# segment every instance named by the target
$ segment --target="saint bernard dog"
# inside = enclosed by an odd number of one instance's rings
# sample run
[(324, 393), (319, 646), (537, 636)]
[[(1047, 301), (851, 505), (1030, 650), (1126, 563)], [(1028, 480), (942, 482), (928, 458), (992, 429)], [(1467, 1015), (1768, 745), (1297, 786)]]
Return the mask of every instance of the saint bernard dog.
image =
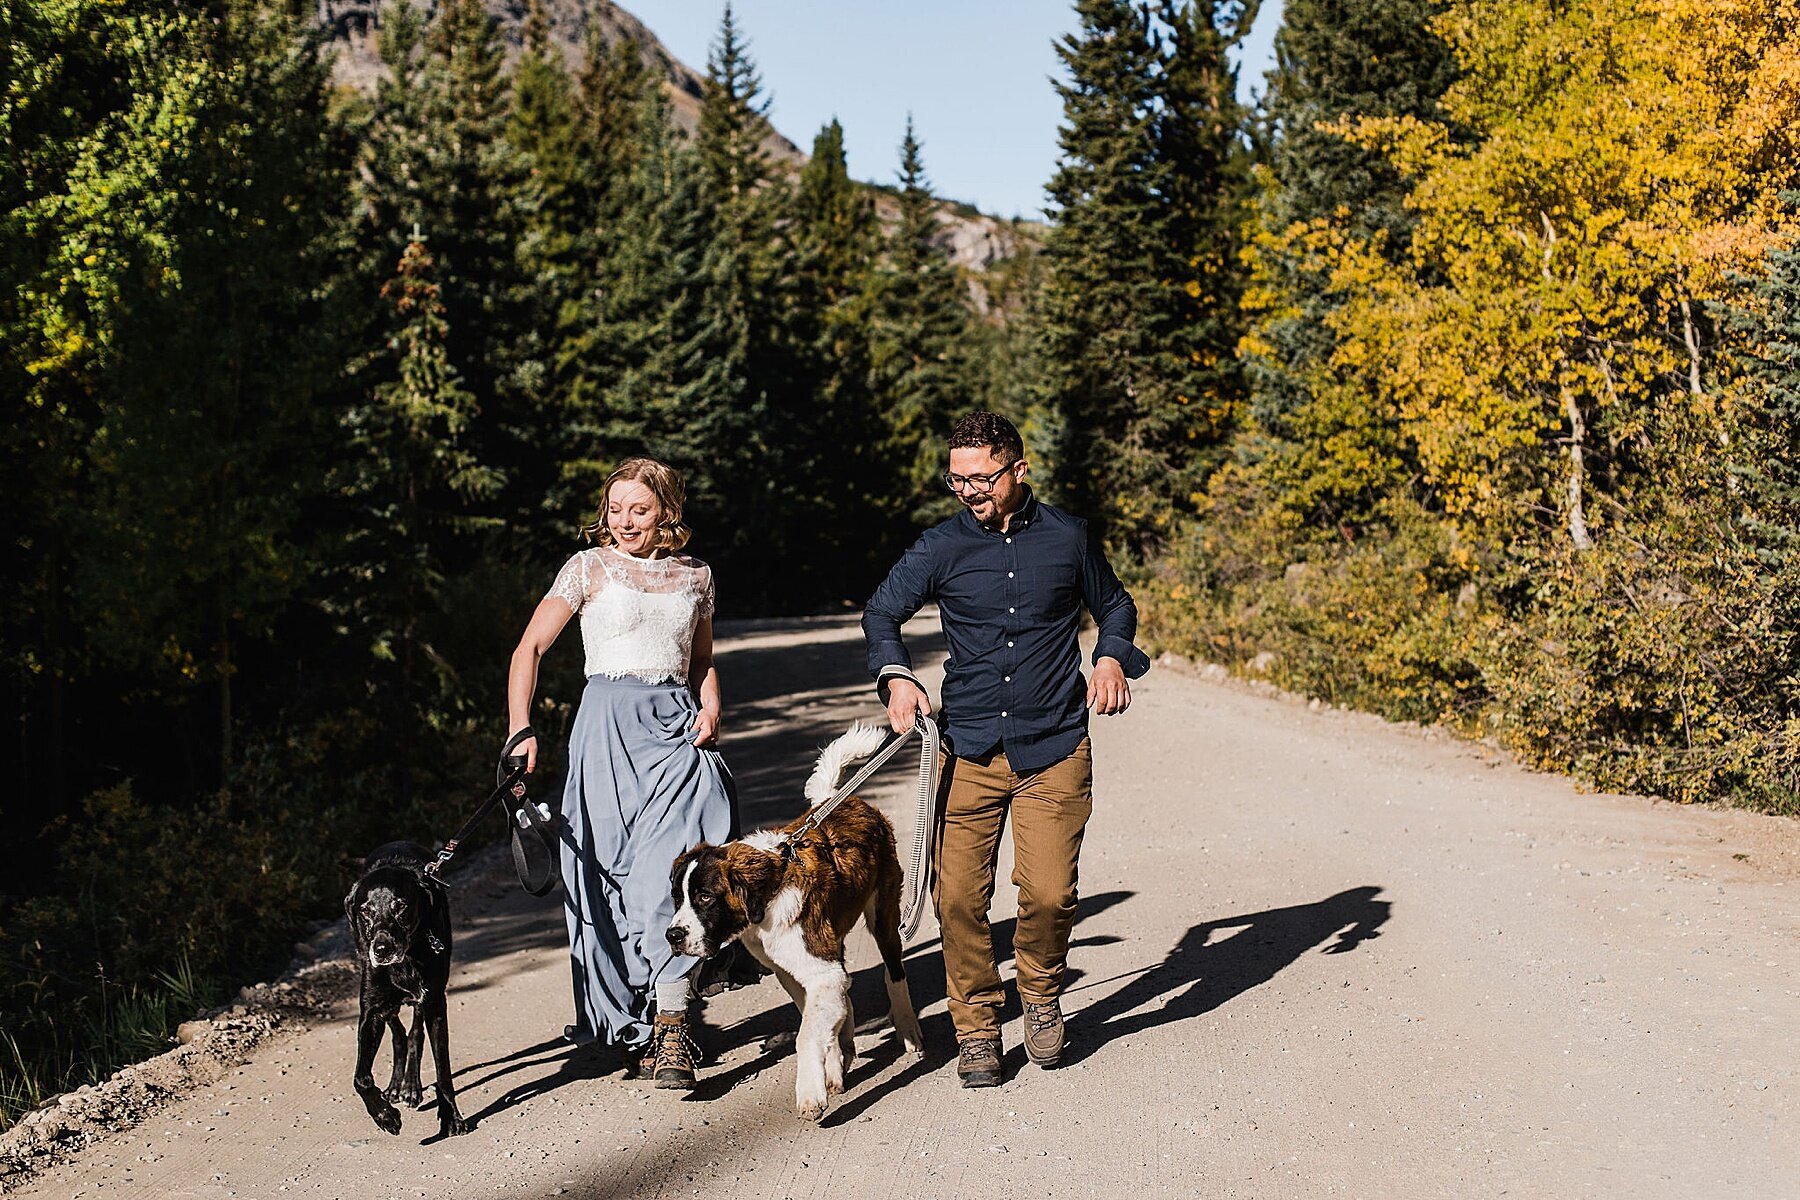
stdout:
[[(708, 959), (735, 939), (772, 970), (802, 1013), (797, 1041), (796, 1109), (801, 1117), (817, 1121), (825, 1115), (830, 1094), (842, 1093), (846, 1071), (855, 1056), (849, 979), (844, 960), (844, 940), (859, 919), (865, 920), (884, 958), (892, 1023), (908, 1054), (922, 1054), (921, 1032), (904, 973), (899, 928), (903, 877), (890, 821), (870, 805), (853, 795), (795, 844), (788, 841), (805, 816), (779, 830), (762, 831), (722, 846), (702, 844), (677, 857), (672, 868), (673, 896), (678, 908), (666, 934), (675, 952)], [(869, 758), (883, 745), (885, 731), (860, 722), (821, 751), (804, 792), (814, 807), (830, 797), (848, 765)]]

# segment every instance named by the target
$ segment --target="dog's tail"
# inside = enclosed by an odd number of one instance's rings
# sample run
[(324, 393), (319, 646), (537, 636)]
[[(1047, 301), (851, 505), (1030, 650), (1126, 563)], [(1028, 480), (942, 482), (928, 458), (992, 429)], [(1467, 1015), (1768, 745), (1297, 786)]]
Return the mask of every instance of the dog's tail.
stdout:
[(845, 772), (851, 765), (871, 757), (886, 742), (886, 732), (877, 726), (858, 721), (846, 732), (821, 750), (804, 790), (805, 797), (812, 807), (826, 801), (838, 787)]

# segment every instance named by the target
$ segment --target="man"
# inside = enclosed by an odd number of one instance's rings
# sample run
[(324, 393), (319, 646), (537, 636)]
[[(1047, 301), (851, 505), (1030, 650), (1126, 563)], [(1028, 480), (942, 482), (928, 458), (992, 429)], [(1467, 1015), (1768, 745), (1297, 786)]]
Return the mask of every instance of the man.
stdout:
[[(937, 601), (950, 654), (942, 698), (945, 743), (944, 822), (938, 845), (936, 894), (949, 1002), (958, 1041), (958, 1074), (964, 1087), (997, 1086), (1001, 1081), (1001, 1010), (1004, 998), (988, 922), (1001, 830), (1011, 809), (1019, 906), (1014, 948), (1027, 1056), (1046, 1069), (1059, 1061), (1065, 1038), (1059, 998), (1077, 900), (1077, 858), (1092, 803), (1087, 708), (1112, 716), (1130, 704), (1128, 679), (1142, 676), (1150, 662), (1133, 644), (1137, 610), (1082, 520), (1039, 501), (1025, 483), (1029, 469), (1020, 435), (1009, 420), (979, 411), (960, 420), (949, 440), (949, 470), (943, 478), (965, 509), (924, 533), (895, 566), (868, 604), (862, 620), (869, 662), (896, 732), (911, 728), (916, 713), (933, 711), (900, 636), (900, 626), (929, 601)], [(1099, 634), (1090, 681), (1082, 677), (1077, 637), (1082, 604), (1094, 615)]]

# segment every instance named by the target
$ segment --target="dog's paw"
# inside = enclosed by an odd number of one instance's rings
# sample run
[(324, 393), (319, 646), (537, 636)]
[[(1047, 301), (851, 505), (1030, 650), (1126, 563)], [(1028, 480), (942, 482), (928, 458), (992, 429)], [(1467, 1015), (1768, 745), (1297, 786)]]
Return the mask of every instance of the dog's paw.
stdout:
[(816, 1091), (806, 1088), (799, 1088), (796, 1093), (796, 1112), (802, 1119), (815, 1122), (822, 1120), (829, 1106), (828, 1091)]
[(419, 1108), (423, 1106), (422, 1089), (419, 1084), (413, 1083), (385, 1089), (383, 1093), (384, 1097), (397, 1106)]
[(468, 1133), (471, 1128), (469, 1121), (458, 1113), (440, 1118), (440, 1134), (445, 1137), (459, 1136)]
[(397, 1135), (401, 1132), (402, 1120), (400, 1111), (390, 1104), (384, 1104), (381, 1108), (372, 1110), (371, 1115), (375, 1122), (382, 1130), (391, 1135)]

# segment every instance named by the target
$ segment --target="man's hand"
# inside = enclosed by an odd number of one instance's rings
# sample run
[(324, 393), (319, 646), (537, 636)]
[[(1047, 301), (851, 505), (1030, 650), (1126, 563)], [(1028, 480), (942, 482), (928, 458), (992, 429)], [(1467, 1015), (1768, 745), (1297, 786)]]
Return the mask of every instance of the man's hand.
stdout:
[(916, 714), (931, 715), (932, 709), (929, 699), (923, 690), (904, 678), (892, 677), (889, 682), (887, 711), (891, 727), (895, 733), (906, 733), (913, 728)]
[(1131, 701), (1130, 690), (1121, 665), (1115, 658), (1103, 657), (1096, 664), (1089, 681), (1086, 703), (1100, 715), (1109, 716), (1125, 712)]

